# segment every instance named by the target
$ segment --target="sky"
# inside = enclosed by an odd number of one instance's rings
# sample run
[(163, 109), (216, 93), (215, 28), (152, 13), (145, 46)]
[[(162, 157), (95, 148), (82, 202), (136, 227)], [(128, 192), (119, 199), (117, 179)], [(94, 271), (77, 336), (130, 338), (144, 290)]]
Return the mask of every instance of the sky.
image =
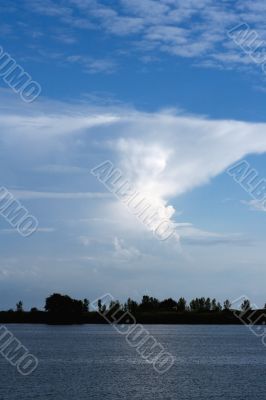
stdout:
[[(22, 300), (26, 309), (34, 306), (43, 307), (45, 297), (54, 292), (66, 293), (74, 297), (94, 299), (106, 293), (124, 301), (129, 297), (140, 300), (144, 293), (159, 298), (209, 296), (222, 301), (228, 298), (232, 301), (243, 295), (259, 306), (266, 302), (265, 240), (266, 236), (265, 211), (257, 199), (227, 172), (229, 167), (244, 160), (256, 171), (258, 181), (266, 178), (266, 78), (264, 65), (266, 4), (261, 0), (222, 1), (204, 0), (53, 0), (4, 1), (0, 6), (0, 46), (40, 87), (40, 95), (29, 103), (5, 81), (0, 58), (0, 181), (38, 222), (38, 230), (25, 238), (0, 214), (0, 309), (14, 308), (17, 301)], [(91, 170), (107, 161), (120, 171), (122, 180), (126, 181), (151, 203), (174, 228), (174, 234), (166, 240), (160, 240)], [(255, 45), (231, 34), (244, 24), (256, 35)]]

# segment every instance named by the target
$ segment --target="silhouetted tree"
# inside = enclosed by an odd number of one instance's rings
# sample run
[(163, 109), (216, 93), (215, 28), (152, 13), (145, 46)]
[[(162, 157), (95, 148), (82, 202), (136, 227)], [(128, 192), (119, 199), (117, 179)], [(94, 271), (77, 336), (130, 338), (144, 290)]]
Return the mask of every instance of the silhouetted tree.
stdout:
[(109, 305), (109, 310), (112, 310), (114, 312), (119, 309), (123, 309), (122, 308), (120, 305), (119, 301), (113, 300), (112, 299)]
[[(170, 298), (166, 299), (159, 303), (159, 308), (166, 311), (173, 311), (177, 306), (177, 302), (172, 299), (173, 298)], [(157, 308), (157, 304), (156, 302), (156, 306)]]
[(228, 299), (224, 301), (224, 310), (230, 310), (231, 306), (231, 303)]
[(159, 300), (155, 298), (144, 295), (142, 299), (142, 301), (139, 307), (142, 311), (153, 311), (159, 308)]
[(20, 301), (16, 304), (16, 311), (19, 312), (23, 312), (23, 303), (24, 302)]
[(218, 312), (222, 311), (222, 307), (220, 303), (218, 303), (220, 302), (216, 303), (216, 299), (213, 299), (211, 302), (211, 310), (217, 312)]
[(190, 303), (190, 310), (193, 311), (198, 311), (199, 307), (198, 300), (196, 297), (196, 299), (192, 299)]
[(207, 298), (205, 302), (204, 309), (206, 311), (210, 311), (211, 309), (211, 299), (209, 298)]
[(52, 314), (76, 315), (80, 315), (82, 313), (83, 307), (83, 302), (79, 300), (72, 299), (72, 298), (66, 295), (63, 295), (56, 293), (46, 298), (45, 309), (48, 312)]
[(127, 310), (133, 314), (137, 311), (138, 307), (138, 303), (130, 298), (129, 297), (125, 305), (125, 311), (127, 311)]
[(200, 312), (205, 311), (209, 311), (211, 307), (211, 302), (209, 298), (206, 299), (203, 297), (199, 298), (197, 298), (192, 300), (190, 303), (190, 307), (191, 311), (195, 311)]
[(212, 298), (211, 305), (211, 310), (213, 311), (217, 311), (217, 305), (215, 297), (213, 300)]
[(182, 297), (180, 298), (179, 299), (176, 306), (176, 310), (179, 312), (184, 312), (186, 309), (186, 302), (185, 298)]
[(85, 313), (89, 312), (89, 301), (86, 297), (83, 301), (83, 310), (81, 310)]
[(100, 312), (101, 314), (102, 310), (102, 303), (101, 299), (98, 299), (97, 304), (98, 308), (98, 312)]
[(241, 309), (242, 311), (246, 311), (251, 310), (251, 305), (249, 300), (247, 299), (245, 299), (241, 305)]

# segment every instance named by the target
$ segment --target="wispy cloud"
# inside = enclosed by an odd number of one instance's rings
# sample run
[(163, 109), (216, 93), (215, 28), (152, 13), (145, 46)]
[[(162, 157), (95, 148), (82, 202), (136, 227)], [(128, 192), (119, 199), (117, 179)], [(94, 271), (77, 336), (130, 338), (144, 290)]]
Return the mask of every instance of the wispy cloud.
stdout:
[(63, 199), (68, 200), (91, 199), (104, 199), (112, 197), (111, 194), (107, 193), (87, 192), (81, 193), (73, 192), (75, 193), (55, 192), (41, 192), (35, 191), (17, 190), (13, 190), (11, 189), (10, 191), (16, 198), (21, 199), (27, 200), (50, 199), (58, 200)]
[(141, 254), (139, 250), (132, 246), (126, 246), (126, 245), (123, 239), (119, 239), (118, 237), (115, 237), (113, 242), (114, 248), (114, 257), (122, 261), (130, 261), (141, 258)]
[(62, 32), (58, 32), (53, 36), (54, 40), (56, 40), (66, 44), (73, 44), (77, 42), (77, 39), (72, 35)]
[[(51, 233), (56, 231), (56, 229), (54, 228), (42, 227), (38, 227), (35, 232), (38, 233)], [(17, 229), (10, 228), (8, 229), (0, 229), (0, 234), (17, 234)]]
[(248, 201), (242, 200), (242, 204), (244, 204), (248, 206), (250, 210), (255, 211), (266, 212), (266, 210), (265, 201), (253, 200)]
[(33, 168), (34, 171), (39, 172), (55, 174), (84, 174), (84, 173), (88, 174), (88, 170), (86, 168), (82, 168), (77, 166), (66, 165), (56, 164), (49, 164), (47, 165), (43, 165)]
[(177, 231), (181, 239), (181, 243), (187, 245), (209, 246), (226, 245), (226, 246), (231, 245), (244, 246), (251, 245), (252, 242), (241, 234), (225, 234), (207, 231), (202, 230), (188, 223), (183, 223), (181, 224), (177, 224)]
[(112, 60), (108, 59), (98, 59), (90, 57), (79, 55), (77, 55), (67, 56), (66, 61), (67, 61), (71, 63), (76, 63), (80, 64), (83, 68), (84, 72), (91, 73), (89, 74), (102, 73), (114, 73), (117, 67), (116, 63)]
[[(205, 66), (217, 64), (224, 67), (246, 65), (248, 60), (227, 36), (227, 31), (234, 26), (243, 22), (251, 25), (259, 34), (262, 40), (266, 40), (266, 32), (261, 23), (266, 18), (266, 10), (260, 0), (252, 2), (248, 0), (233, 2), (219, 2), (212, 0), (169, 1), (157, 0), (121, 0), (120, 2), (107, 5), (102, 1), (98, 0), (89, 1), (75, 0), (69, 0), (62, 5), (56, 2), (39, 1), (29, 2), (31, 11), (54, 18), (58, 18), (62, 24), (67, 24), (73, 27), (82, 29), (87, 25), (91, 28), (116, 36), (124, 36), (132, 40), (131, 45), (143, 49), (147, 53), (162, 51), (176, 56), (195, 59), (198, 63), (205, 62)], [(108, 61), (101, 61), (102, 66), (97, 65), (101, 62), (96, 60), (96, 65), (87, 69), (92, 72), (104, 69), (110, 70), (111, 65), (107, 66)], [(83, 19), (84, 23), (77, 24), (79, 18)], [(211, 63), (213, 59), (215, 63)]]

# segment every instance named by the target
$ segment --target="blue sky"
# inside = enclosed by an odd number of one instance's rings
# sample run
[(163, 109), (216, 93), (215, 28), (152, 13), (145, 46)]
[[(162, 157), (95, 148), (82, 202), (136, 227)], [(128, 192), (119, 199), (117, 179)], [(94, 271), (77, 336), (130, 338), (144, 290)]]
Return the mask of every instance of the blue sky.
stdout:
[[(53, 1), (26, 0), (1, 4), (1, 46), (42, 88), (41, 95), (28, 105), (0, 77), (0, 137), (1, 147), (0, 170), (1, 184), (10, 190), (39, 221), (39, 230), (28, 238), (21, 237), (4, 218), (0, 218), (0, 307), (9, 309), (21, 298), (27, 308), (35, 305), (42, 307), (44, 297), (55, 291), (92, 299), (107, 292), (122, 300), (130, 296), (139, 299), (145, 293), (161, 298), (172, 297), (216, 296), (220, 301), (246, 295), (259, 305), (266, 303), (265, 278), (265, 213), (252, 199), (225, 171), (232, 164), (242, 159), (247, 160), (258, 172), (260, 179), (265, 179), (266, 126), (265, 115), (266, 79), (261, 67), (228, 36), (228, 29), (245, 22), (257, 33), (264, 54), (266, 5), (261, 1), (163, 0), (121, 0), (113, 1), (83, 0)], [(158, 241), (90, 172), (91, 168), (109, 159), (135, 187), (171, 213), (170, 218), (176, 229), (177, 236), (167, 241)]]

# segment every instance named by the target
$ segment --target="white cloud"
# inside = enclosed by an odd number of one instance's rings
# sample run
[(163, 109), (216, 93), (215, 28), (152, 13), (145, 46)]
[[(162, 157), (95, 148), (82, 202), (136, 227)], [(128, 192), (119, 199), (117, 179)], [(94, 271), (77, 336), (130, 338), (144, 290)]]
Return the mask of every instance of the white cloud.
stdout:
[[(222, 172), (230, 165), (247, 155), (266, 152), (266, 138), (265, 134), (266, 124), (260, 123), (251, 123), (229, 120), (212, 120), (205, 117), (182, 114), (172, 110), (147, 113), (119, 106), (115, 108), (107, 107), (89, 108), (83, 104), (75, 105), (57, 103), (55, 115), (54, 104), (46, 101), (28, 110), (26, 116), (23, 108), (14, 112), (14, 105), (9, 111), (8, 104), (0, 116), (1, 130), (0, 137), (6, 156), (2, 162), (11, 163), (31, 162), (35, 171), (39, 159), (40, 165), (49, 164), (49, 157), (56, 157), (61, 165), (59, 155), (68, 162), (72, 159), (85, 159), (88, 170), (108, 159), (112, 160), (115, 167), (120, 168), (123, 175), (142, 195), (146, 197), (154, 208), (161, 207), (166, 217), (173, 220), (175, 211), (174, 202), (179, 196), (207, 183)], [(120, 205), (116, 207), (117, 201), (111, 193), (102, 193), (105, 189), (96, 179), (88, 173), (88, 183), (97, 187), (96, 191), (70, 190), (38, 190), (34, 191), (24, 190), (15, 190), (15, 195), (22, 199), (106, 199), (98, 207), (97, 212), (101, 212), (105, 209), (105, 218), (120, 219), (128, 214), (127, 210), (122, 214)], [(28, 147), (36, 139), (43, 144), (29, 154)], [(121, 224), (132, 224), (131, 217), (125, 218)], [(96, 214), (92, 217), (103, 217)], [(79, 166), (84, 168), (84, 164)]]

